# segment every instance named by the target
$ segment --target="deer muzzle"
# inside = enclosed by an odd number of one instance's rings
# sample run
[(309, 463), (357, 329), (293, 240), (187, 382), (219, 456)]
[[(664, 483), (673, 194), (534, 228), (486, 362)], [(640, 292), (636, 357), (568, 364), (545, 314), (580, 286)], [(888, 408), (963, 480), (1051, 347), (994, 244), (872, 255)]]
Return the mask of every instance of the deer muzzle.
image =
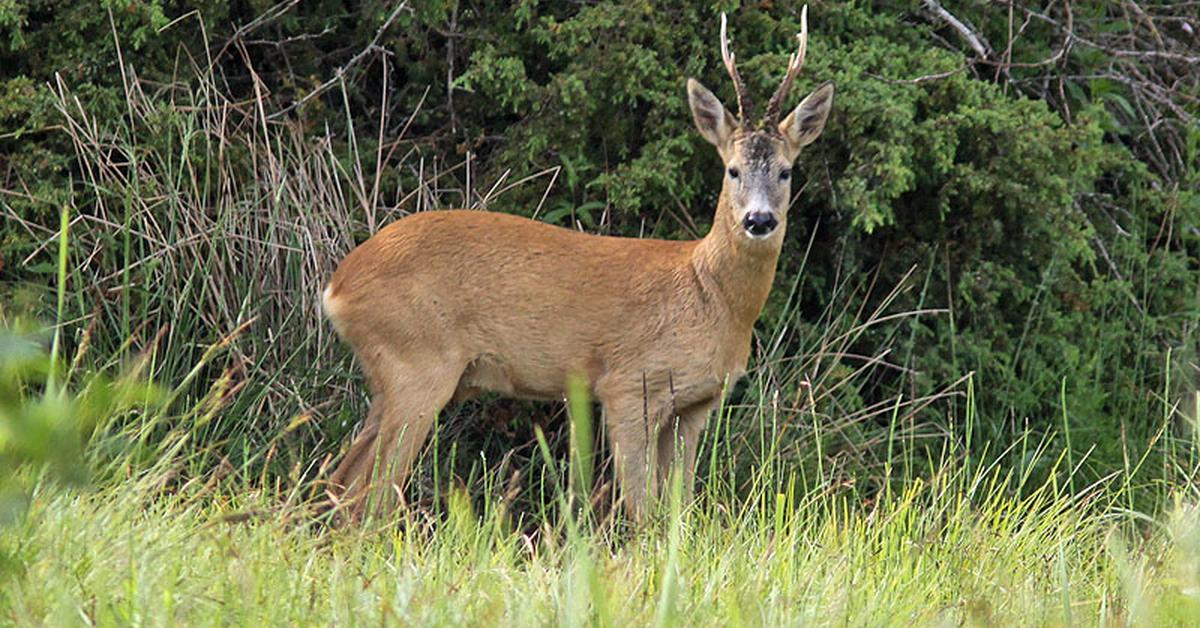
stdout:
[(779, 222), (773, 211), (752, 211), (745, 214), (742, 221), (742, 225), (745, 230), (751, 237), (758, 238), (764, 238), (770, 235), (778, 226)]

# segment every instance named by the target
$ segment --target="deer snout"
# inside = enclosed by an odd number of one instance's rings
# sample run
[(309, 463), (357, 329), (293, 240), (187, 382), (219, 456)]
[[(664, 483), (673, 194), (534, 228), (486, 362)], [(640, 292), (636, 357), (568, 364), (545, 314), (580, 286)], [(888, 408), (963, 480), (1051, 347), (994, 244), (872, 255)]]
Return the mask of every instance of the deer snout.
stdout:
[(753, 211), (747, 213), (743, 219), (743, 228), (753, 237), (760, 238), (768, 236), (775, 230), (779, 223), (774, 213), (770, 211)]

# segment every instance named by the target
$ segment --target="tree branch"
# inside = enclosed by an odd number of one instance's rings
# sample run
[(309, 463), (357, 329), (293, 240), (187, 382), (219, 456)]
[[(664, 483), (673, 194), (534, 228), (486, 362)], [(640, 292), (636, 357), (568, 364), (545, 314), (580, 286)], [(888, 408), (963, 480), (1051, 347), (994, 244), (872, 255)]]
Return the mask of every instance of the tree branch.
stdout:
[(962, 38), (975, 52), (980, 59), (988, 59), (992, 57), (991, 47), (983, 36), (977, 33), (968, 25), (949, 12), (936, 0), (921, 0), (926, 9), (934, 14), (958, 33)]

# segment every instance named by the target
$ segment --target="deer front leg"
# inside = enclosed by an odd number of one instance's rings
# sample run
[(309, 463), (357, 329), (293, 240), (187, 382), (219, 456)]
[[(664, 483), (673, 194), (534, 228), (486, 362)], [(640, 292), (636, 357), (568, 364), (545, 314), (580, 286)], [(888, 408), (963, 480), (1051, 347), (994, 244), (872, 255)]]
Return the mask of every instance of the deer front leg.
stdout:
[(647, 407), (640, 396), (631, 395), (603, 401), (605, 427), (613, 450), (618, 484), (621, 492), (623, 506), (628, 516), (635, 521), (643, 521), (649, 509), (648, 497), (657, 495), (656, 474), (646, 472), (654, 468), (656, 449), (650, 446), (652, 436), (656, 434), (653, 423), (647, 420)]
[(682, 472), (682, 486), (685, 499), (689, 499), (693, 491), (698, 444), (710, 412), (714, 404), (711, 399), (689, 406), (678, 412), (676, 417), (663, 426), (658, 435), (658, 475), (660, 486), (667, 487), (670, 480), (670, 475), (678, 465)]

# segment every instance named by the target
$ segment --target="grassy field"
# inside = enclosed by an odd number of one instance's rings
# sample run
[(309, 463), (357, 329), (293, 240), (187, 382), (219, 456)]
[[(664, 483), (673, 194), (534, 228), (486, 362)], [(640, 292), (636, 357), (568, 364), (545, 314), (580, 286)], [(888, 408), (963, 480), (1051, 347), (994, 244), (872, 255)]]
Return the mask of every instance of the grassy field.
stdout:
[[(1167, 424), (1156, 443), (1170, 468), (1147, 472), (1145, 451), (1097, 482), (1084, 484), (1076, 471), (1087, 463), (1032, 435), (1005, 451), (974, 458), (960, 433), (921, 439), (892, 426), (882, 466), (851, 476), (831, 466), (797, 464), (782, 454), (785, 434), (769, 407), (725, 409), (704, 438), (699, 495), (689, 503), (677, 481), (651, 523), (636, 529), (615, 516), (603, 499), (578, 500), (580, 451), (558, 458), (539, 429), (541, 502), (514, 503), (513, 477), (491, 464), (470, 479), (436, 482), (432, 498), (386, 519), (372, 519), (356, 529), (332, 528), (311, 509), (321, 476), (272, 477), (226, 464), (206, 473), (187, 470), (206, 458), (193, 441), (200, 432), (177, 427), (154, 442), (149, 464), (136, 460), (137, 444), (154, 431), (172, 395), (123, 379), (88, 378), (67, 394), (52, 375), (38, 395), (15, 395), (14, 377), (37, 379), (37, 347), (8, 336), (0, 409), (8, 425), (24, 428), (0, 433), (7, 517), (0, 531), (0, 620), (17, 625), (408, 625), (484, 624), (713, 625), (1192, 625), (1200, 619), (1200, 513), (1194, 479), (1200, 453)], [(726, 439), (733, 421), (757, 421), (758, 443)], [(1136, 492), (1151, 492), (1162, 509), (1141, 513), (1131, 507)], [(117, 424), (108, 417), (132, 414), (140, 419)], [(437, 474), (436, 460), (422, 465)]]
[(580, 521), (550, 503), (544, 522), (515, 518), (498, 496), (475, 503), (461, 489), (450, 492), (436, 509), (413, 509), (396, 521), (373, 521), (356, 530), (326, 530), (295, 504), (298, 495), (238, 481), (221, 486), (194, 484), (163, 494), (162, 479), (152, 475), (93, 491), (37, 489), (27, 516), (4, 530), (1, 546), (12, 569), (0, 594), (0, 618), (19, 625), (132, 625), (215, 624), (332, 625), (425, 624), (775, 625), (788, 624), (885, 625), (1194, 625), (1200, 618), (1200, 527), (1193, 486), (1169, 489), (1175, 505), (1162, 513), (1134, 513), (1122, 507), (1123, 472), (1098, 485), (1067, 491), (1062, 478), (1024, 487), (1002, 458), (983, 468), (947, 455), (919, 476), (897, 479), (896, 488), (869, 500), (819, 479), (801, 491), (796, 477), (764, 473), (747, 494), (731, 495), (714, 476), (697, 502), (684, 508), (674, 499), (652, 526), (634, 532), (608, 520)]

